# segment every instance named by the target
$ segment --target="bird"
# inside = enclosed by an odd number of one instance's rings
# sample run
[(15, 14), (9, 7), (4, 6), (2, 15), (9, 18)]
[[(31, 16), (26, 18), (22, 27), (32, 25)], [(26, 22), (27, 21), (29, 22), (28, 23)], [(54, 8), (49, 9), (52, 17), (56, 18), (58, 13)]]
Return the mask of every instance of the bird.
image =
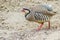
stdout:
[(45, 22), (48, 22), (48, 28), (46, 29), (50, 29), (50, 20), (52, 16), (56, 14), (57, 13), (52, 12), (52, 10), (53, 10), (51, 5), (46, 4), (44, 5), (36, 5), (30, 8), (23, 8), (22, 11), (23, 13), (24, 11), (26, 20), (35, 22), (40, 23), (39, 27), (35, 29), (38, 31), (41, 30), (42, 27)]

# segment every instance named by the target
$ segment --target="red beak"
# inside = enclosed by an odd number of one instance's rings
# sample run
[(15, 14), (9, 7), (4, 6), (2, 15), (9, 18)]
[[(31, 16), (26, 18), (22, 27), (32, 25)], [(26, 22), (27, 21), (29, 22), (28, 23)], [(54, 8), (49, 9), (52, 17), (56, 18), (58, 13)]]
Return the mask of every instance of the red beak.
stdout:
[(20, 11), (25, 12), (25, 10), (23, 9)]

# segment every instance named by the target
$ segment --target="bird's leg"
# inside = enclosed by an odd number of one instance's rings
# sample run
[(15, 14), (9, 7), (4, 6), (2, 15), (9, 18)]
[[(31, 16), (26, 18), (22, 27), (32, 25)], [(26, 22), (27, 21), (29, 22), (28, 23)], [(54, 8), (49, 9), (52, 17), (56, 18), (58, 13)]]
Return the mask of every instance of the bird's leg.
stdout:
[(48, 21), (48, 28), (46, 29), (50, 29), (50, 21)]
[(36, 30), (38, 31), (42, 28), (43, 24), (42, 22), (40, 25)]

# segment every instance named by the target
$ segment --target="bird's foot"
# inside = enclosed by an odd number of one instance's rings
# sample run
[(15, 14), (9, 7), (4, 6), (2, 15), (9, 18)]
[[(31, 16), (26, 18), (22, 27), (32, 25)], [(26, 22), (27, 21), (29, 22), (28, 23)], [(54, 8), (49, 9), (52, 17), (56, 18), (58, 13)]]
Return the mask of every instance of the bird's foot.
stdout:
[(46, 28), (46, 30), (50, 30), (50, 28)]
[(36, 31), (40, 31), (42, 29), (38, 28), (37, 27)]

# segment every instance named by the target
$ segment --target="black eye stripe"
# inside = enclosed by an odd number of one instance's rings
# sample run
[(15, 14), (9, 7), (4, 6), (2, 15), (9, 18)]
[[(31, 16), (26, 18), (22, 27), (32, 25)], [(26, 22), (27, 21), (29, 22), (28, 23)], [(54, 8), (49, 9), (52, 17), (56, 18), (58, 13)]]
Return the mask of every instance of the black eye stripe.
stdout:
[(26, 15), (25, 13), (25, 17), (29, 14), (28, 12)]
[(22, 9), (29, 11), (30, 14), (30, 10), (25, 8)]

